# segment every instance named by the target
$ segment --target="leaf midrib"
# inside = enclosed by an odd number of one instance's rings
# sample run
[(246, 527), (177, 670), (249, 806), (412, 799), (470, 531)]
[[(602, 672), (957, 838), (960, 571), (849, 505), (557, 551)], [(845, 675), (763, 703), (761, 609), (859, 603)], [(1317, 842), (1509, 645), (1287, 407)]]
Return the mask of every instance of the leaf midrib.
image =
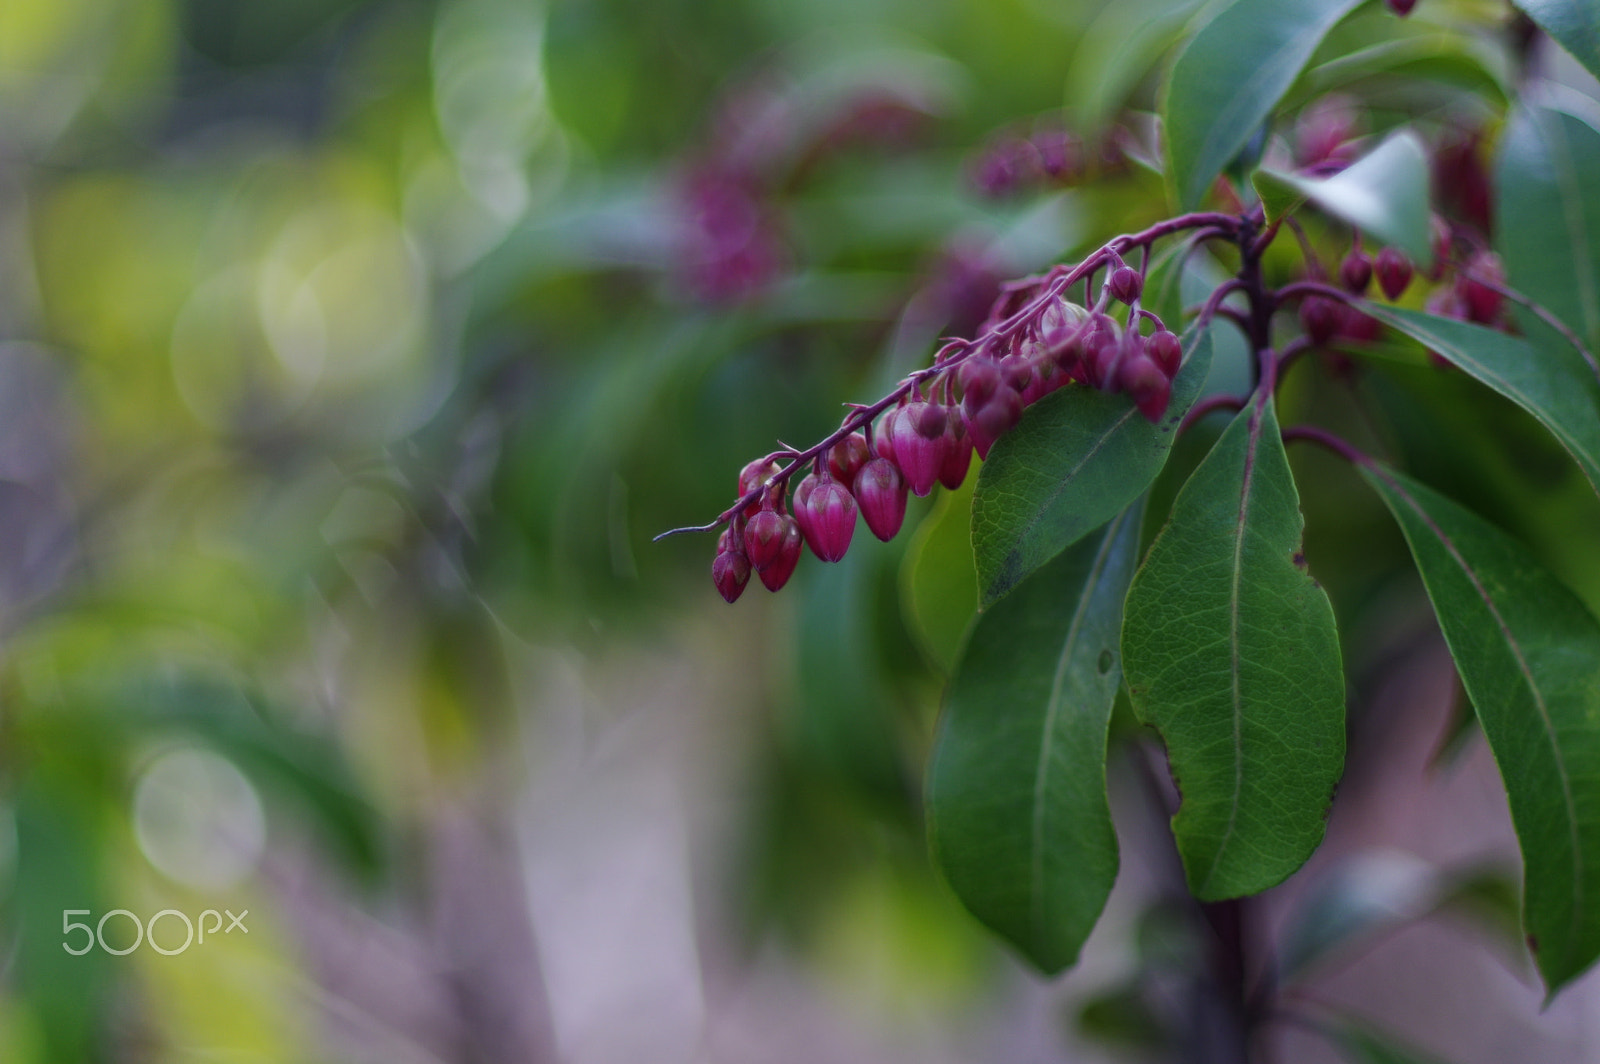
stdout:
[(1252, 411), (1247, 438), (1239, 505), (1234, 532), (1234, 545), (1229, 604), (1230, 673), (1232, 704), (1232, 746), (1234, 758), (1234, 784), (1229, 815), (1221, 840), (1213, 856), (1211, 867), (1197, 893), (1204, 896), (1222, 863), (1222, 858), (1234, 834), (1241, 799), (1244, 769), (1242, 747), (1243, 702), (1241, 684), (1240, 640), (1240, 595), (1242, 579), (1242, 560), (1245, 528), (1248, 520), (1256, 458), (1259, 445), (1261, 420), (1265, 409), (1265, 401), (1256, 404)]
[(1107, 527), (1101, 544), (1086, 576), (1084, 587), (1070, 624), (1059, 656), (1041, 733), (1040, 751), (1035, 770), (1032, 844), (1030, 858), (1030, 916), (1034, 934), (1041, 937), (1046, 934), (1043, 906), (1045, 797), (1050, 769), (1050, 741), (1062, 703), (1062, 692), (1068, 665), (1074, 654), (1083, 619), (1103, 573), (1123, 522), (1128, 519), (1129, 510), (1124, 510)]

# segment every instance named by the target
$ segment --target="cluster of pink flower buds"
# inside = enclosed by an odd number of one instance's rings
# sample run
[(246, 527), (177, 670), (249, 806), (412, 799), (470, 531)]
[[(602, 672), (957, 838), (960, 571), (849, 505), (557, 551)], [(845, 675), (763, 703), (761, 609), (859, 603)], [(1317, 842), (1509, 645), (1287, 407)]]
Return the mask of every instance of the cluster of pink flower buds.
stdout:
[[(1454, 270), (1450, 283), (1437, 286), (1426, 298), (1426, 310), (1431, 314), (1491, 326), (1503, 324), (1505, 272), (1497, 254), (1487, 249), (1477, 249)], [(1384, 247), (1374, 259), (1363, 252), (1358, 242), (1340, 264), (1338, 278), (1341, 289), (1355, 296), (1365, 295), (1374, 278), (1385, 299), (1398, 300), (1411, 287), (1416, 271), (1410, 259), (1398, 248)], [(1299, 313), (1302, 328), (1313, 344), (1321, 346), (1336, 338), (1366, 343), (1375, 340), (1381, 331), (1380, 323), (1356, 307), (1326, 296), (1309, 294), (1300, 302)], [(1451, 251), (1457, 230), (1435, 215), (1433, 222), (1435, 263), (1426, 276), (1433, 281), (1443, 280), (1451, 267)], [(1449, 364), (1435, 355), (1437, 364)]]
[[(1143, 274), (1117, 260), (1111, 263), (1096, 306), (1092, 309), (1071, 303), (1058, 294), (1042, 300), (1025, 288), (1001, 296), (985, 331), (959, 356), (918, 375), (874, 423), (853, 413), (830, 448), (805, 452), (811, 468), (786, 501), (784, 475), (775, 461), (762, 458), (746, 466), (738, 480), (741, 499), (759, 491), (722, 534), (712, 572), (717, 588), (730, 603), (742, 593), (752, 570), (774, 592), (787, 583), (805, 543), (824, 562), (838, 562), (849, 549), (858, 513), (879, 540), (892, 540), (904, 523), (908, 493), (926, 497), (937, 483), (954, 490), (967, 478), (974, 452), (986, 459), (995, 441), (1019, 422), (1025, 408), (1059, 388), (1073, 384), (1126, 393), (1152, 422), (1163, 416), (1182, 357), (1180, 341), (1152, 314), (1139, 310)], [(998, 322), (1028, 297), (1037, 305), (1003, 331)], [(1105, 311), (1112, 299), (1130, 305), (1126, 326)], [(1145, 336), (1138, 325), (1148, 321), (1156, 326)]]

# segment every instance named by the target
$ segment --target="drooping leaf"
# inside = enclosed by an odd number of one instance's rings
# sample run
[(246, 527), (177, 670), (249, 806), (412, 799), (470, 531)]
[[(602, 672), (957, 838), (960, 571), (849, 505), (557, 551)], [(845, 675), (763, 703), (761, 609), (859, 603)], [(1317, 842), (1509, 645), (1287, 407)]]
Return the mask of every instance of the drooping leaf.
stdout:
[(1372, 465), (1361, 470), (1394, 514), (1411, 549), (1445, 637), (1505, 782), (1525, 868), (1523, 922), (1538, 964), (1551, 995), (1590, 966), (1600, 951), (1600, 624), (1579, 599), (1505, 533), (1441, 495), (1384, 467)]
[(1368, 313), (1415, 339), (1479, 381), (1512, 400), (1544, 424), (1577, 461), (1590, 481), (1600, 491), (1600, 382), (1571, 347), (1534, 347), (1525, 341), (1485, 327), (1397, 307), (1369, 303), (1362, 306)]
[(1517, 5), (1548, 34), (1557, 41), (1593, 74), (1600, 78), (1600, 11), (1591, 0), (1517, 0)]
[[(1600, 177), (1600, 130), (1576, 113), (1524, 103), (1513, 111), (1500, 144), (1496, 166), (1496, 242), (1510, 286), (1535, 298), (1576, 332), (1593, 349), (1600, 340), (1600, 203), (1593, 194)], [(1545, 347), (1566, 345), (1560, 337), (1538, 325), (1531, 314), (1518, 313), (1530, 338), (1550, 337)]]
[(1384, 40), (1344, 53), (1309, 68), (1283, 100), (1289, 110), (1334, 91), (1401, 78), (1408, 79), (1411, 91), (1427, 83), (1471, 91), (1502, 105), (1508, 99), (1510, 78), (1503, 52), (1471, 33), (1442, 31), (1433, 26), (1414, 35)]
[(1176, 58), (1164, 92), (1162, 105), (1170, 178), (1179, 207), (1191, 210), (1200, 202), (1216, 176), (1247, 143), (1293, 83), (1327, 31), (1357, 4), (1359, 0), (1236, 0), (1203, 25)]
[(1161, 733), (1182, 800), (1172, 825), (1191, 889), (1201, 899), (1220, 899), (1258, 892), (1283, 880), (1303, 863), (1322, 838), (1325, 818), (1344, 757), (1344, 686), (1335, 620), (1328, 597), (1306, 572), (1301, 546), (1303, 518), (1270, 398), (1237, 416), (1183, 488), (1128, 593), (1122, 642), (1125, 672), (1136, 715)]
[(1272, 221), (1307, 198), (1320, 208), (1377, 238), (1380, 242), (1400, 247), (1419, 263), (1431, 260), (1429, 212), (1429, 165), (1424, 147), (1414, 134), (1404, 131), (1385, 140), (1379, 147), (1344, 170), (1324, 179), (1266, 168), (1255, 171), (1253, 182)]
[(1199, 393), (1210, 367), (1212, 348), (1211, 331), (1192, 331), (1185, 339), (1185, 363), (1174, 381), (1169, 409), (1157, 424), (1145, 419), (1126, 396), (1075, 386), (1065, 387), (1037, 402), (1025, 415), (1021, 423), (996, 443), (980, 473), (972, 510), (972, 543), (977, 566), (981, 608), (986, 608), (1080, 537), (1100, 526), (1142, 494), (1165, 463), (1178, 424)]
[(1104, 770), (1109, 716), (1122, 677), (1117, 644), (1123, 599), (1136, 562), (1142, 504), (1135, 503), (1113, 519), (1100, 534), (1086, 538), (1035, 573), (976, 623), (949, 691), (928, 779), (929, 836), (937, 862), (966, 907), (1043, 971), (1054, 973), (1072, 964), (1102, 910), (1118, 869), (1117, 844), (1107, 805)]

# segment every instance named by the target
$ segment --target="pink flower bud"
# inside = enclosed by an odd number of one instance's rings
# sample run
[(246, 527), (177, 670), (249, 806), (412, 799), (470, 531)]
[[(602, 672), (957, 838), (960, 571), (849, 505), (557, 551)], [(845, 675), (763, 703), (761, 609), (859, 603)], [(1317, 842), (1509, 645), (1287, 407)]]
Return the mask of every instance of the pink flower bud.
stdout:
[[(944, 458), (944, 408), (936, 404), (913, 402), (903, 408), (894, 425), (893, 438), (893, 462), (901, 470), (911, 491), (919, 496), (926, 496), (937, 482)], [(923, 434), (924, 423), (936, 432), (931, 437)]]
[(1339, 305), (1326, 298), (1318, 296), (1308, 296), (1302, 300), (1299, 309), (1299, 317), (1303, 328), (1313, 344), (1320, 346), (1325, 345), (1336, 333), (1341, 315)]
[(713, 581), (718, 591), (730, 605), (739, 597), (748, 581), (751, 568), (742, 548), (741, 538), (729, 529), (722, 533), (712, 568)]
[(827, 462), (829, 471), (834, 478), (843, 484), (853, 483), (855, 477), (861, 466), (871, 456), (863, 432), (853, 432), (829, 450)]
[(1141, 413), (1152, 422), (1158, 421), (1165, 412), (1170, 398), (1171, 382), (1154, 360), (1140, 350), (1131, 354), (1119, 368), (1118, 375), (1122, 388), (1134, 401)]
[(1142, 291), (1143, 280), (1139, 273), (1131, 267), (1124, 265), (1118, 267), (1112, 271), (1107, 281), (1107, 285), (1113, 298), (1130, 305), (1138, 299)]
[(1176, 335), (1165, 329), (1160, 329), (1147, 340), (1146, 352), (1156, 363), (1169, 379), (1175, 377), (1181, 365), (1182, 357), (1181, 343)]
[[(755, 459), (748, 463), (741, 472), (738, 479), (738, 494), (741, 498), (750, 491), (762, 484), (779, 471), (780, 467), (777, 462)], [(761, 508), (761, 499), (759, 498), (744, 509), (744, 516), (753, 517)]]
[(878, 422), (871, 449), (876, 455), (894, 461), (895, 430), (901, 415), (902, 407), (893, 407), (884, 413)]
[(967, 421), (967, 430), (980, 459), (986, 459), (993, 444), (999, 437), (1016, 425), (1022, 416), (1023, 406), (1020, 394), (1009, 388), (1002, 388)]
[[(1458, 281), (1460, 297), (1468, 320), (1482, 324), (1490, 324), (1497, 320), (1503, 305), (1503, 296), (1495, 288), (1463, 274)], [(1498, 254), (1487, 251), (1480, 251), (1467, 262), (1467, 269), (1476, 276), (1497, 284), (1503, 284), (1505, 277)]]
[(764, 508), (747, 520), (744, 533), (744, 552), (753, 568), (760, 572), (776, 563), (782, 553), (788, 526), (793, 523), (793, 519), (770, 508)]
[(957, 379), (962, 390), (965, 405), (974, 411), (992, 396), (1001, 383), (1000, 372), (994, 361), (986, 357), (974, 355), (962, 362), (957, 371)]
[(1381, 289), (1389, 300), (1396, 300), (1404, 293), (1412, 278), (1413, 266), (1409, 259), (1404, 253), (1393, 247), (1386, 247), (1379, 252), (1375, 261), (1374, 268)]
[(778, 543), (777, 552), (771, 563), (764, 568), (757, 568), (758, 574), (764, 586), (770, 591), (776, 592), (786, 584), (798, 562), (802, 547), (802, 535), (794, 518), (785, 516), (780, 518), (783, 523), (782, 535)]
[(858, 474), (854, 488), (854, 494), (865, 522), (874, 535), (886, 543), (896, 535), (904, 520), (908, 492), (899, 471), (889, 459), (878, 457), (866, 462)]
[(1340, 280), (1346, 290), (1357, 295), (1364, 294), (1370, 284), (1373, 272), (1373, 265), (1371, 260), (1365, 253), (1358, 250), (1352, 250), (1340, 264)]
[(1392, 13), (1399, 17), (1403, 18), (1409, 15), (1415, 6), (1417, 0), (1385, 0), (1385, 4)]
[(806, 542), (823, 562), (836, 562), (843, 558), (848, 549), (856, 525), (857, 507), (855, 499), (842, 484), (826, 474), (813, 482), (813, 490), (806, 494), (806, 502), (802, 506), (800, 490), (796, 491), (795, 516)]
[(802, 533), (803, 538), (808, 542), (813, 538), (813, 532), (810, 526), (811, 516), (809, 500), (821, 481), (817, 473), (812, 472), (800, 481), (795, 487), (792, 493), (793, 515)]
[(973, 449), (972, 442), (966, 431), (962, 417), (955, 408), (951, 407), (948, 412), (946, 432), (945, 458), (938, 481), (946, 488), (952, 490), (959, 488), (964, 481), (969, 470)]
[(1019, 393), (1028, 388), (1034, 382), (1034, 367), (1028, 359), (1020, 354), (1010, 354), (1001, 359), (999, 365), (1002, 381), (1006, 386)]

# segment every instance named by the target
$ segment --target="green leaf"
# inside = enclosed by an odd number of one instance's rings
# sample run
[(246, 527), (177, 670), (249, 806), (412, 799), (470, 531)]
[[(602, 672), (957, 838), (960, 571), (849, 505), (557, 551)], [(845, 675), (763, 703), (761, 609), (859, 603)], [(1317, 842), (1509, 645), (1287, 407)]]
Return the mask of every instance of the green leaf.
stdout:
[[(1600, 204), (1592, 192), (1600, 182), (1600, 130), (1574, 113), (1524, 104), (1514, 110), (1501, 141), (1496, 169), (1496, 244), (1512, 287), (1530, 295), (1567, 324), (1593, 348), (1600, 340)], [(1524, 312), (1519, 315), (1529, 336), (1541, 335), (1535, 319)], [(1566, 342), (1546, 329), (1552, 342), (1542, 346), (1564, 346)]]
[(1473, 92), (1503, 106), (1508, 98), (1509, 77), (1503, 52), (1473, 35), (1420, 28), (1411, 36), (1388, 39), (1348, 52), (1308, 69), (1284, 101), (1289, 110), (1334, 91), (1362, 85), (1370, 86), (1404, 78), (1413, 84), (1421, 82)]
[(1236, 0), (1199, 29), (1177, 57), (1163, 95), (1162, 111), (1171, 179), (1178, 204), (1187, 211), (1198, 205), (1216, 176), (1254, 135), (1311, 57), (1322, 38), (1359, 0)]
[(1305, 199), (1385, 243), (1401, 247), (1419, 264), (1431, 261), (1429, 166), (1425, 149), (1414, 133), (1401, 132), (1385, 140), (1379, 147), (1339, 173), (1323, 179), (1266, 168), (1255, 171), (1252, 181), (1268, 212), (1269, 220), (1274, 220)]
[(1068, 70), (1065, 99), (1074, 116), (1076, 128), (1087, 138), (1097, 135), (1120, 110), (1128, 95), (1153, 68), (1158, 58), (1181, 36), (1188, 20), (1205, 0), (1124, 0), (1105, 5), (1082, 35)]
[(1363, 303), (1363, 310), (1416, 340), (1484, 384), (1517, 403), (1543, 424), (1574, 457), (1592, 484), (1600, 491), (1600, 383), (1572, 348), (1535, 348), (1525, 341), (1482, 326), (1377, 303)]
[(1446, 640), (1505, 782), (1525, 867), (1523, 924), (1550, 994), (1582, 972), (1600, 955), (1600, 625), (1582, 603), (1511, 537), (1443, 496), (1375, 463), (1361, 470), (1394, 514), (1411, 549)]
[(980, 473), (972, 509), (972, 543), (977, 566), (981, 608), (986, 608), (1065, 548), (1112, 517), (1143, 493), (1164, 465), (1179, 423), (1197, 396), (1209, 370), (1212, 353), (1211, 333), (1192, 331), (1186, 338), (1185, 363), (1174, 381), (1169, 409), (1158, 424), (1144, 419), (1126, 396), (1075, 386), (1064, 387), (1029, 408), (1020, 424), (996, 443)]
[(1110, 713), (1122, 676), (1116, 648), (1122, 605), (1137, 557), (1142, 502), (1115, 516), (1102, 533), (1084, 540), (1036, 573), (977, 621), (949, 690), (927, 783), (930, 846), (946, 878), (968, 909), (1044, 971), (1052, 974), (1074, 963), (1106, 900), (1118, 869), (1117, 845), (1107, 803), (1104, 770)]
[(1600, 9), (1590, 0), (1518, 0), (1517, 5), (1549, 35), (1557, 41), (1596, 77), (1600, 77)]
[(1327, 596), (1306, 572), (1301, 547), (1303, 519), (1270, 397), (1237, 416), (1180, 492), (1128, 594), (1122, 642), (1126, 677), (1136, 715), (1161, 733), (1183, 801), (1172, 825), (1192, 892), (1209, 901), (1254, 893), (1280, 882), (1300, 866), (1318, 844), (1344, 757), (1344, 687), (1335, 617)]

